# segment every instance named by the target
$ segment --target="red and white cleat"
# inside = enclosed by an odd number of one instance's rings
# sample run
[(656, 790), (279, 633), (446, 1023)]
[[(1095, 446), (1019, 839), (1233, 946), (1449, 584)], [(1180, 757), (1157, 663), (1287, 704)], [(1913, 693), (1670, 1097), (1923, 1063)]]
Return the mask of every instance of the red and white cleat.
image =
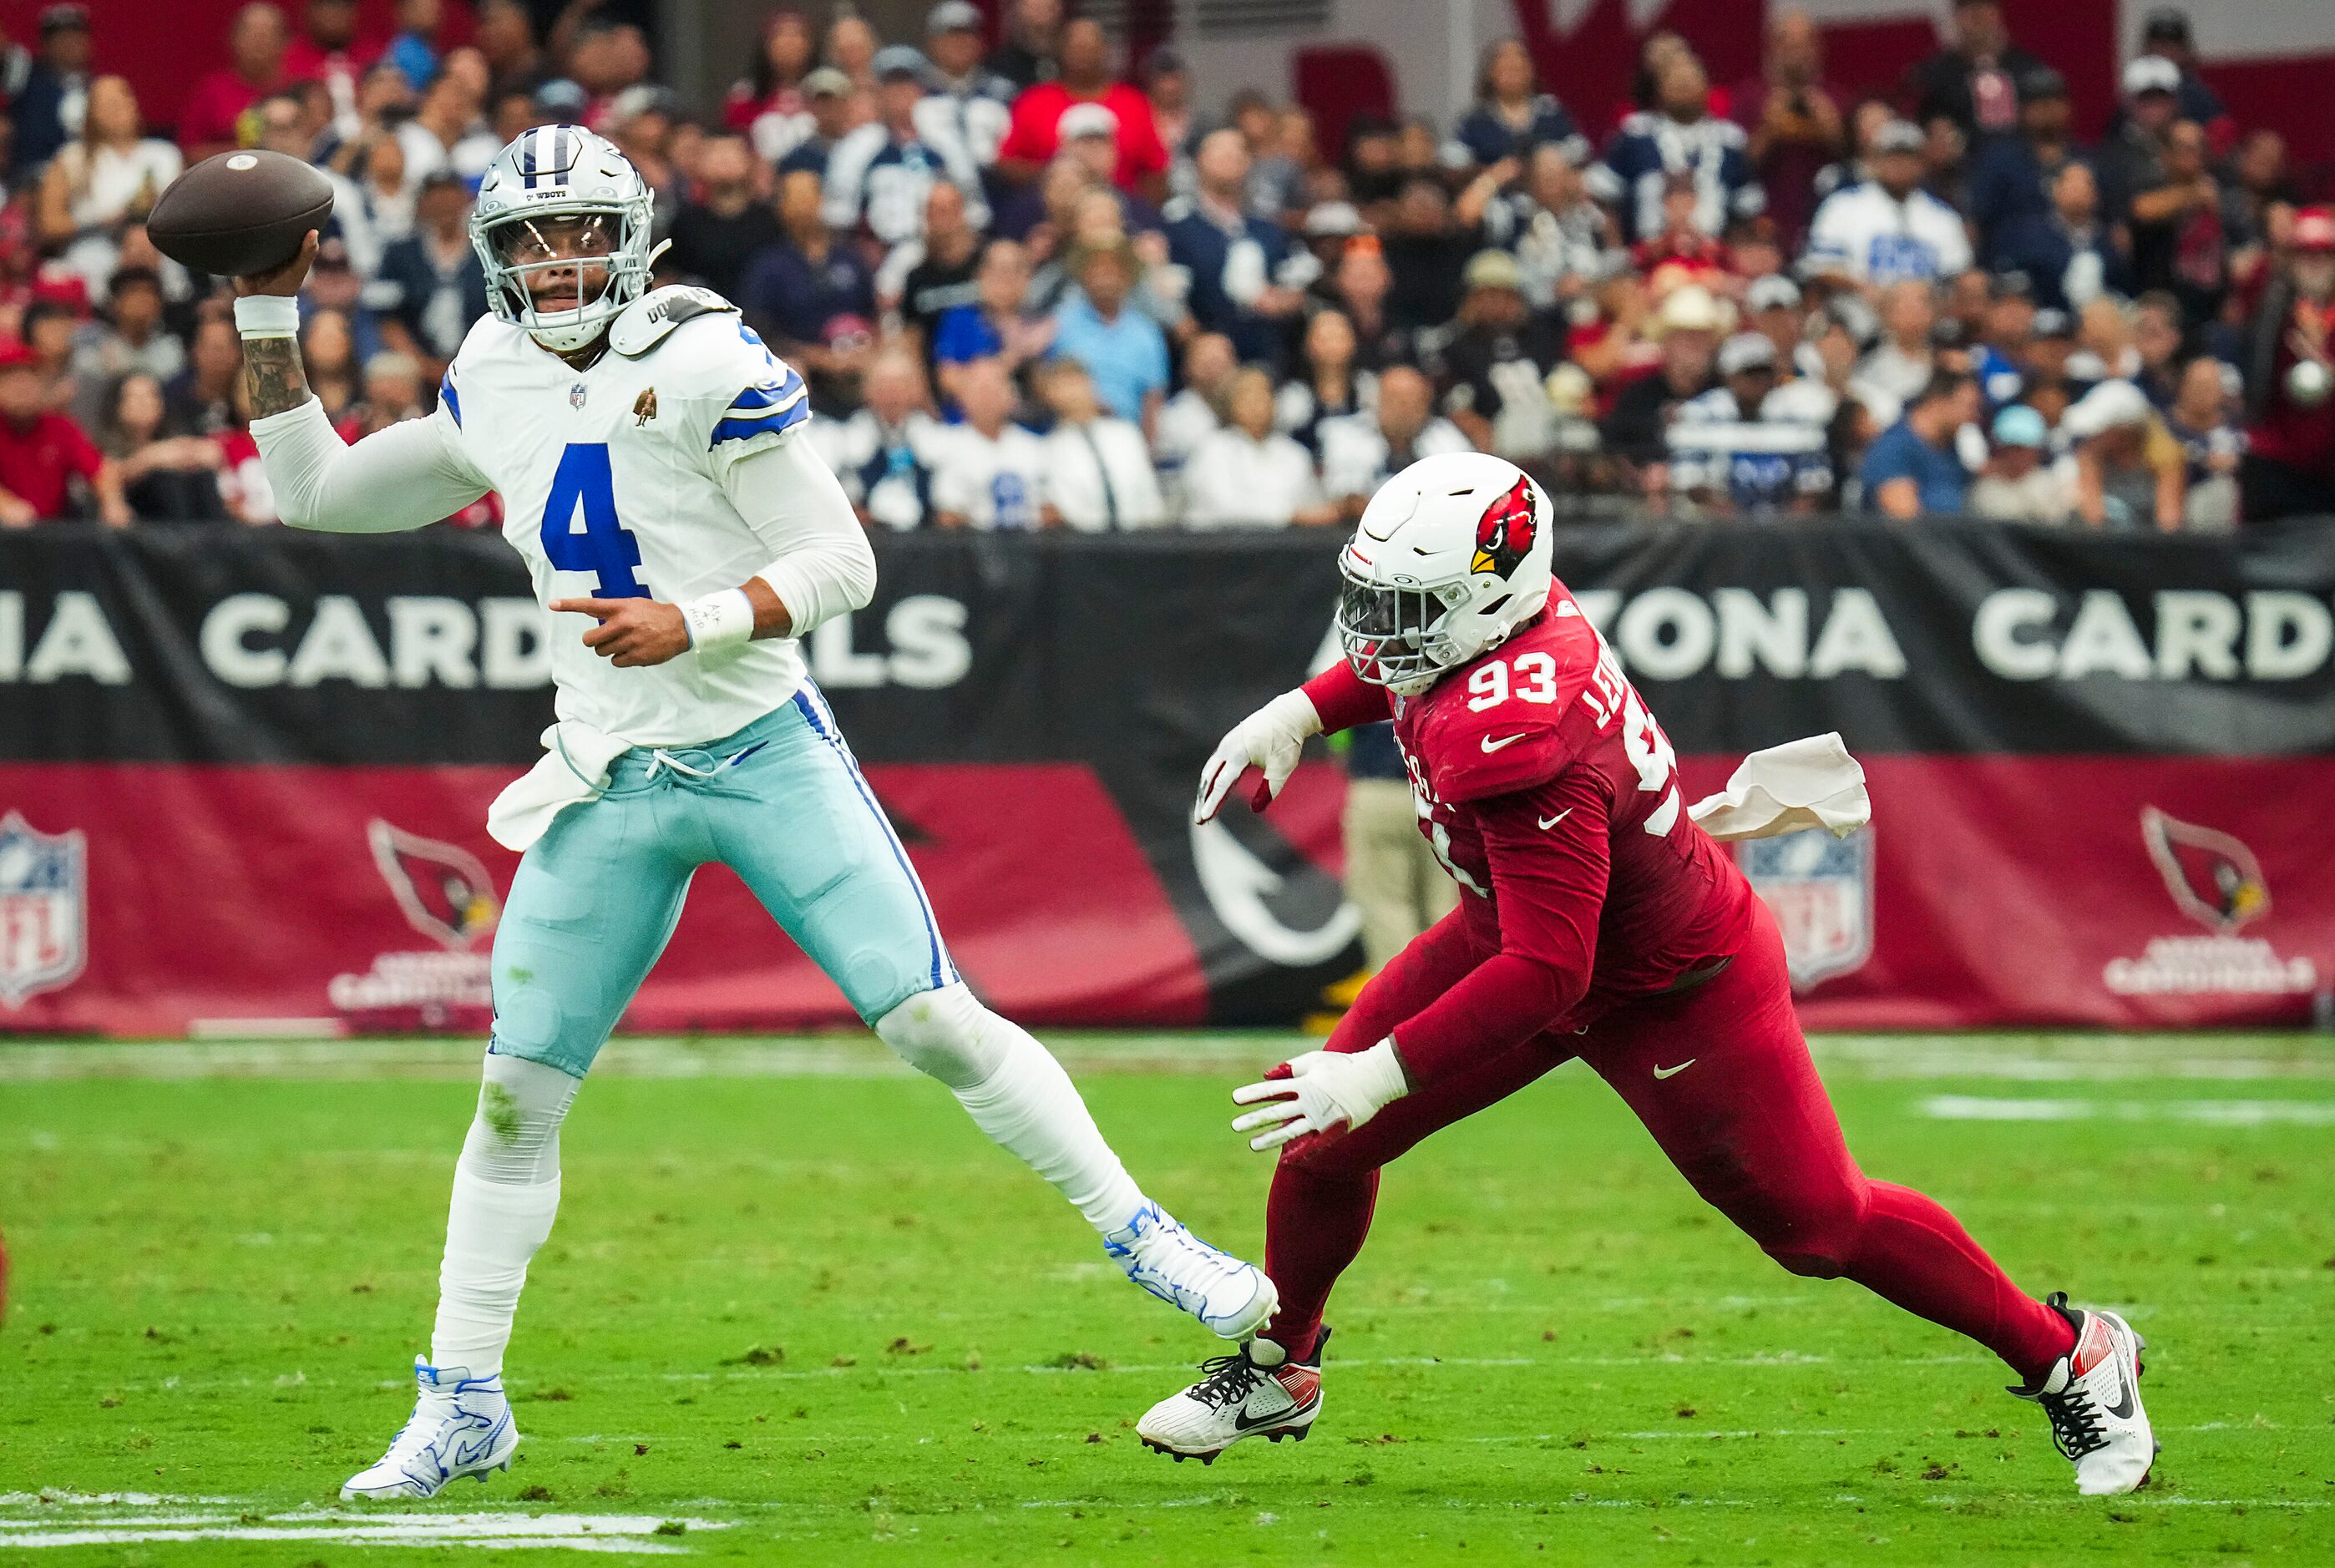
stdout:
[(1250, 1341), (1235, 1353), (1204, 1361), (1201, 1380), (1154, 1406), (1138, 1423), (1138, 1436), (1145, 1447), (1178, 1460), (1195, 1457), (1206, 1465), (1237, 1440), (1262, 1436), (1277, 1444), (1284, 1438), (1304, 1440), (1321, 1408), (1321, 1357), (1330, 1331), (1323, 1329), (1306, 1359), (1292, 1359), (1279, 1344), (1262, 1338)]
[(2037, 1386), (2010, 1389), (2013, 1394), (2041, 1405), (2049, 1421), (2055, 1444), (2076, 1466), (2079, 1492), (2089, 1496), (2130, 1493), (2145, 1484), (2161, 1446), (2156, 1441), (2138, 1390), (2146, 1341), (2115, 1312), (2069, 1308), (2064, 1292), (2049, 1296), (2046, 1302), (2069, 1319), (2078, 1341)]

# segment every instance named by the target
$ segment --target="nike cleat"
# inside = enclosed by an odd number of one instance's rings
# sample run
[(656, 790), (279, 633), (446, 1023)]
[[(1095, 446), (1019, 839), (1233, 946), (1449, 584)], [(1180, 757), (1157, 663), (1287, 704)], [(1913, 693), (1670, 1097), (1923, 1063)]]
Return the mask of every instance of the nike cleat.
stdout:
[(1320, 1410), (1322, 1356), (1330, 1331), (1321, 1330), (1309, 1357), (1294, 1360), (1275, 1341), (1259, 1339), (1243, 1346), (1237, 1352), (1204, 1361), (1201, 1380), (1154, 1406), (1138, 1423), (1138, 1437), (1146, 1447), (1180, 1461), (1196, 1457), (1206, 1466), (1233, 1443), (1260, 1435), (1277, 1444), (1285, 1437), (1303, 1441)]
[(344, 1483), (340, 1494), (344, 1500), (419, 1500), (432, 1497), (451, 1482), (469, 1475), (483, 1484), (490, 1472), (509, 1470), (519, 1437), (499, 1376), (473, 1379), (465, 1369), (432, 1369), (417, 1356), (414, 1369), (419, 1390), (413, 1411), (382, 1458)]
[(1127, 1227), (1105, 1236), (1105, 1249), (1136, 1285), (1186, 1312), (1222, 1338), (1245, 1341), (1269, 1321), (1278, 1304), (1277, 1290), (1262, 1270), (1202, 1241), (1155, 1204), (1147, 1203)]
[(2073, 1350), (2058, 1361), (2039, 1384), (2009, 1390), (2042, 1407), (2049, 1422), (2055, 1445), (2076, 1466), (2079, 1493), (2089, 1496), (2131, 1493), (2145, 1485), (2161, 1445), (2156, 1441), (2138, 1391), (2146, 1341), (2115, 1312), (2069, 1308), (2065, 1292), (2056, 1292), (2046, 1302), (2068, 1319), (2078, 1338)]

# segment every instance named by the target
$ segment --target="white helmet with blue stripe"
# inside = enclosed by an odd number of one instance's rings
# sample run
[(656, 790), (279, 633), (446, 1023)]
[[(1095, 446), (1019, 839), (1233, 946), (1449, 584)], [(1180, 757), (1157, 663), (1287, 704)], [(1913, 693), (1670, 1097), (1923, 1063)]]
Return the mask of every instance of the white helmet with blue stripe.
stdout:
[(499, 153), (483, 178), (470, 221), (471, 240), (484, 268), (489, 305), (498, 319), (521, 326), (547, 349), (566, 353), (587, 346), (604, 331), (608, 322), (645, 291), (655, 253), (652, 242), (653, 195), (637, 170), (612, 142), (577, 125), (540, 126), (523, 132)]

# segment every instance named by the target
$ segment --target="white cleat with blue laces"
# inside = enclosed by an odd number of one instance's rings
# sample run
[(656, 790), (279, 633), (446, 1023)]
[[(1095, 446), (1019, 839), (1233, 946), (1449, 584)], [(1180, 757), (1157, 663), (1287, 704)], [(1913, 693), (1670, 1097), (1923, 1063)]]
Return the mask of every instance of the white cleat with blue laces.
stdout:
[(413, 1412), (381, 1459), (344, 1484), (340, 1495), (344, 1500), (420, 1500), (434, 1496), (449, 1483), (468, 1475), (483, 1483), (491, 1472), (509, 1469), (519, 1437), (499, 1377), (472, 1378), (466, 1369), (433, 1369), (417, 1356), (414, 1369), (419, 1390)]
[(1249, 1339), (1270, 1320), (1278, 1304), (1277, 1289), (1261, 1269), (1204, 1242), (1154, 1204), (1147, 1203), (1127, 1227), (1105, 1236), (1105, 1249), (1137, 1286), (1187, 1312), (1221, 1338), (1240, 1341)]

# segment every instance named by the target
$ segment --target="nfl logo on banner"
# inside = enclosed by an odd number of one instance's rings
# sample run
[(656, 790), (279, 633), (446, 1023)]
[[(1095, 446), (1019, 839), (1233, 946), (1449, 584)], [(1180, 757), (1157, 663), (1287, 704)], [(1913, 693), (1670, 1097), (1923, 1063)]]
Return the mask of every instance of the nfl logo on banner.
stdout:
[(1786, 947), (1789, 974), (1794, 987), (1802, 990), (1862, 967), (1872, 953), (1874, 920), (1873, 830), (1866, 827), (1843, 840), (1822, 829), (1809, 829), (1768, 839), (1742, 841), (1735, 846), (1741, 869), (1777, 919)]
[(64, 985), (81, 974), (86, 957), (86, 874), (84, 837), (78, 829), (53, 837), (36, 831), (14, 809), (0, 820), (0, 1004), (14, 1010), (35, 994)]

